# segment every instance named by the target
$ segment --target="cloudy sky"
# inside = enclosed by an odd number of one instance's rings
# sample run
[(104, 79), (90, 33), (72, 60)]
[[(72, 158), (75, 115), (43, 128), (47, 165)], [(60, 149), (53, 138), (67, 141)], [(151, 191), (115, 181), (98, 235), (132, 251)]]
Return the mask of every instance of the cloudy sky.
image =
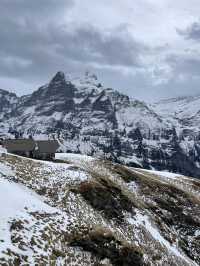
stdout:
[(156, 100), (160, 98), (200, 94), (200, 0), (133, 0), (39, 0), (0, 0), (0, 88), (13, 91), (20, 95), (29, 93), (48, 81), (59, 70), (77, 75), (81, 75), (87, 70), (95, 73), (106, 86), (118, 89), (134, 97), (149, 101)]

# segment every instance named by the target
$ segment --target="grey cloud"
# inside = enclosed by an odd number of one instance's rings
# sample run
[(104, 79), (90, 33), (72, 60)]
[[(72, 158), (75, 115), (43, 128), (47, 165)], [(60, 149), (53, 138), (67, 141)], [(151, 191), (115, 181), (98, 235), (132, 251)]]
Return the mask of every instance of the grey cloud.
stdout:
[[(0, 8), (1, 16), (6, 16), (12, 21), (17, 21), (22, 23), (24, 18), (25, 19), (29, 19), (27, 18), (33, 19), (33, 18), (37, 19), (41, 19), (44, 21), (48, 18), (58, 17), (56, 16), (63, 14), (67, 8), (71, 7), (74, 3), (74, 0), (36, 0), (32, 1), (22, 0), (1, 0), (0, 3)], [(36, 22), (40, 23), (40, 20)]]
[(183, 36), (187, 39), (192, 39), (198, 41), (200, 40), (200, 21), (193, 23), (185, 29), (176, 29), (177, 33), (181, 35), (182, 36)]
[(170, 55), (167, 59), (168, 64), (170, 64), (173, 68), (174, 76), (176, 76), (179, 74), (186, 76), (192, 77), (193, 76), (199, 76), (200, 78), (200, 71), (199, 73), (200, 65), (200, 58), (197, 56), (195, 59), (193, 56), (189, 57), (187, 55), (187, 57), (175, 55)]
[[(1, 59), (0, 64), (0, 73), (3, 75), (28, 79), (40, 78), (60, 69), (76, 72), (82, 70), (83, 66), (86, 68), (95, 65), (115, 67), (141, 67), (140, 56), (147, 48), (142, 44), (134, 40), (128, 33), (124, 27), (119, 32), (113, 31), (105, 33), (100, 31), (89, 25), (73, 29), (73, 25), (68, 25), (62, 24), (62, 20), (52, 22), (46, 21), (45, 12), (47, 12), (46, 5), (48, 6), (48, 12), (53, 17), (64, 8), (70, 8), (72, 1), (63, 1), (47, 0), (43, 1), (41, 5), (37, 5), (34, 1), (30, 7), (25, 0), (19, 0), (15, 2), (14, 6), (11, 5), (11, 1), (4, 1), (0, 3), (0, 55)], [(31, 13), (31, 17), (24, 17), (23, 13), (27, 11)], [(6, 8), (12, 13), (11, 20), (7, 15)], [(41, 16), (41, 22), (34, 18), (37, 13), (37, 17)], [(37, 9), (41, 10), (38, 16)]]
[(119, 66), (140, 67), (140, 55), (145, 48), (142, 44), (137, 42), (127, 34), (122, 35), (112, 32), (105, 34), (92, 27), (86, 27), (78, 29), (72, 33), (66, 32), (63, 34), (64, 40), (61, 36), (60, 44), (62, 44), (61, 51), (73, 59), (93, 63), (105, 64), (113, 66)]
[[(174, 95), (178, 95), (195, 93), (199, 91), (200, 76), (198, 72), (200, 68), (200, 58), (190, 55), (186, 52), (180, 55), (170, 53), (171, 45), (161, 45), (158, 47), (149, 47), (130, 35), (125, 25), (121, 25), (111, 30), (107, 26), (107, 31), (100, 30), (89, 24), (76, 27), (72, 24), (66, 24), (65, 19), (76, 4), (76, 0), (36, 0), (32, 1), (24, 0), (0, 0), (0, 80), (4, 80), (0, 87), (6, 83), (5, 79), (13, 83), (20, 84), (24, 83), (24, 87), (32, 87), (36, 84), (40, 85), (49, 80), (56, 71), (61, 70), (71, 72), (78, 75), (88, 69), (95, 72), (99, 75), (101, 80), (105, 81), (105, 85), (119, 89), (128, 94), (143, 99), (152, 99)], [(200, 40), (200, 22), (193, 24), (185, 30), (176, 30), (183, 38)], [(172, 73), (166, 77), (166, 82), (154, 84), (154, 79), (161, 79), (167, 74), (160, 64), (159, 58), (164, 61), (162, 63), (171, 69)], [(158, 66), (154, 67), (154, 60), (158, 62)], [(129, 70), (124, 75), (124, 70)], [(140, 33), (145, 35), (145, 31)]]
[[(193, 55), (189, 56), (187, 53), (184, 55), (173, 53), (165, 57), (166, 64), (171, 68), (171, 74), (169, 79), (165, 83), (159, 84), (150, 88), (151, 93), (148, 99), (153, 100), (161, 98), (165, 98), (181, 96), (194, 95), (200, 94), (199, 83), (200, 85), (200, 75), (199, 71), (200, 67), (200, 58), (196, 57), (195, 59)], [(151, 78), (147, 76), (146, 78), (151, 82)]]
[[(53, 53), (53, 44), (46, 29), (51, 27), (49, 25), (50, 22), (54, 24), (63, 19), (67, 12), (73, 5), (73, 0), (43, 0), (41, 1), (37, 0), (33, 1), (21, 0), (0, 0), (0, 57), (0, 70), (1, 76), (6, 76), (23, 78), (36, 72), (36, 76), (39, 68), (43, 69), (50, 61), (47, 55)], [(37, 65), (37, 59), (40, 64)]]

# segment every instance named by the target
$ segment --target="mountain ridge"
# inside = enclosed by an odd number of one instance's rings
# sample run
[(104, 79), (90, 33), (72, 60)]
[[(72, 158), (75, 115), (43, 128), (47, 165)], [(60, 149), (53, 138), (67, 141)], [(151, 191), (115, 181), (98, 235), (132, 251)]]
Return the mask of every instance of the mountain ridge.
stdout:
[(177, 99), (177, 103), (171, 100), (154, 104), (149, 104), (130, 97), (111, 88), (105, 88), (95, 75), (88, 72), (81, 78), (74, 78), (59, 71), (46, 85), (42, 86), (31, 94), (20, 97), (5, 91), (0, 96), (0, 100), (2, 103), (0, 113), (0, 132), (2, 136), (6, 136), (13, 137), (14, 135), (27, 137), (31, 135), (36, 138), (57, 138), (62, 143), (61, 148), (64, 152), (68, 151), (73, 152), (94, 155), (126, 164), (136, 166), (144, 167), (148, 169), (167, 170), (184, 174), (196, 177), (200, 177), (200, 130), (197, 123), (200, 122), (200, 99), (198, 103), (198, 98), (191, 98), (191, 101), (186, 101), (182, 98)]

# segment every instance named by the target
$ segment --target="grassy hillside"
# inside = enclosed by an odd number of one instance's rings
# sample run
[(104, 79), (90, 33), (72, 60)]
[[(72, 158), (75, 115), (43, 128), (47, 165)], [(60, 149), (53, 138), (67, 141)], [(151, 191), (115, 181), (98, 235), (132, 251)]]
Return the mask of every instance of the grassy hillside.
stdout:
[(107, 265), (123, 266), (134, 265), (176, 265), (183, 266), (200, 265), (200, 181), (194, 179), (167, 173), (148, 171), (130, 168), (104, 161), (96, 160), (90, 157), (70, 154), (62, 154), (57, 156), (57, 162), (45, 162), (33, 160), (8, 154), (0, 154), (0, 211), (1, 215), (0, 230), (0, 265), (7, 265)]

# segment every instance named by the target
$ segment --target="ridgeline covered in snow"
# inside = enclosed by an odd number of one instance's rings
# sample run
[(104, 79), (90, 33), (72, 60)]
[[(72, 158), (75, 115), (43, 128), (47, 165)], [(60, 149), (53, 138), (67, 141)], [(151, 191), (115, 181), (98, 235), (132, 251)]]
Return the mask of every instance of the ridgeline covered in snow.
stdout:
[(116, 90), (104, 87), (98, 80), (97, 76), (87, 73), (83, 78), (74, 78), (59, 71), (49, 83), (41, 87), (30, 95), (19, 97), (12, 93), (0, 89), (0, 131), (1, 137), (28, 137), (32, 136), (36, 139), (41, 139), (56, 138), (61, 142), (61, 151), (85, 154), (108, 159), (131, 166), (138, 166), (153, 170), (168, 170), (172, 172), (180, 173), (198, 178), (200, 175), (200, 130), (199, 126), (200, 116), (200, 96), (170, 99), (153, 104), (148, 104), (136, 99), (132, 99)]

